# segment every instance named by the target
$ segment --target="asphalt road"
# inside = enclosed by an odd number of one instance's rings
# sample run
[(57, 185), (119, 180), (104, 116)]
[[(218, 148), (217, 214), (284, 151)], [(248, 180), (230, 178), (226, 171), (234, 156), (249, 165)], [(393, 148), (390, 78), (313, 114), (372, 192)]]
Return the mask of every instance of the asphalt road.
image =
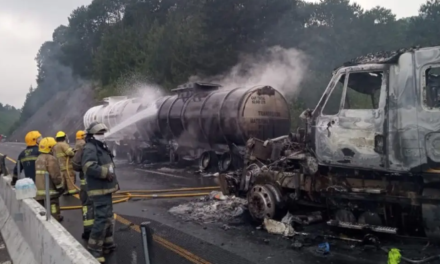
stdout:
[[(154, 234), (154, 264), (174, 263), (218, 264), (275, 263), (279, 264), (328, 263), (386, 263), (386, 258), (383, 253), (379, 255), (379, 259), (371, 260), (371, 254), (363, 249), (358, 250), (349, 244), (337, 250), (331, 250), (330, 254), (324, 256), (316, 252), (318, 242), (314, 242), (311, 246), (296, 250), (292, 248), (292, 241), (279, 236), (267, 234), (265, 230), (258, 230), (250, 224), (237, 226), (229, 230), (224, 230), (220, 224), (200, 224), (179, 219), (168, 212), (169, 208), (195, 198), (174, 198), (170, 199), (131, 200), (127, 202), (114, 205), (114, 211), (117, 216), (116, 220), (115, 237), (118, 247), (117, 251), (107, 258), (107, 263), (144, 263), (139, 225), (145, 221), (150, 221)], [(194, 175), (180, 175), (173, 173), (153, 172), (141, 169), (128, 165), (119, 165), (117, 169), (118, 178), (122, 190), (151, 190), (206, 186), (214, 186), (213, 180)], [(81, 242), (82, 224), (81, 211), (63, 211), (64, 219), (62, 223), (71, 234)], [(0, 147), (0, 154), (8, 155), (7, 167), (12, 171), (14, 161), (25, 145), (21, 143), (1, 142)], [(73, 197), (66, 198), (61, 197), (61, 206), (79, 205), (79, 200)]]

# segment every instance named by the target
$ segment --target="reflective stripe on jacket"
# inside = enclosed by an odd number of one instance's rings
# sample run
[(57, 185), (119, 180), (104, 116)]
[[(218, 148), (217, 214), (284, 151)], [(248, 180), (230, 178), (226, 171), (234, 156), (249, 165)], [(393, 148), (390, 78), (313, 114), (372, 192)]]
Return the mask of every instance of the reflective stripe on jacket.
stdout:
[(65, 142), (58, 142), (53, 148), (53, 153), (54, 155), (58, 160), (61, 171), (72, 170), (72, 166), (71, 162), (68, 162), (68, 158), (71, 159), (74, 155), (74, 150)]
[(49, 154), (44, 154), (40, 154), (35, 163), (36, 170), (35, 171), (36, 178), (35, 183), (37, 189), (37, 193), (36, 200), (41, 200), (45, 198), (46, 191), (45, 180), (45, 174), (48, 173), (50, 181), (49, 182), (49, 191), (51, 197), (56, 197), (60, 195), (56, 189), (63, 188), (64, 184), (64, 180), (61, 174), (57, 159), (53, 155)]
[(110, 183), (106, 178), (109, 171), (109, 167), (114, 165), (112, 158), (107, 148), (105, 148), (102, 142), (92, 139), (90, 139), (83, 148), (82, 163), (83, 171), (86, 178), (87, 183), (88, 195), (90, 196), (105, 195), (103, 194), (113, 193), (119, 190), (119, 184), (115, 175), (113, 179)]

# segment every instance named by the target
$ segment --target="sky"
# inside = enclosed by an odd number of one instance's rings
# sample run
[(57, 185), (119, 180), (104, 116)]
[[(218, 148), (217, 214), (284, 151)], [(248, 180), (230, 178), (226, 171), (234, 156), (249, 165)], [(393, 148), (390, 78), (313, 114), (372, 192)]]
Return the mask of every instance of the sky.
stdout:
[[(20, 108), (23, 106), (27, 94), (31, 85), (35, 87), (36, 85), (35, 81), (37, 73), (36, 63), (34, 59), (42, 43), (52, 38), (53, 30), (62, 24), (67, 25), (68, 21), (68, 17), (74, 9), (82, 5), (87, 5), (91, 3), (91, 0), (0, 0), (0, 103), (7, 104)], [(390, 9), (396, 14), (398, 18), (417, 15), (420, 5), (426, 2), (426, 0), (356, 0), (363, 8), (369, 9), (378, 5)], [(319, 2), (319, 0), (307, 0), (311, 2)]]

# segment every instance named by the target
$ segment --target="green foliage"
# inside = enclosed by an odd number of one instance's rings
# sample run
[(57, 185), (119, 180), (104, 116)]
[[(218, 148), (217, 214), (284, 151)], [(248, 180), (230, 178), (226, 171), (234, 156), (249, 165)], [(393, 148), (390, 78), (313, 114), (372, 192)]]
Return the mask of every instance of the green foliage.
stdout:
[(14, 107), (9, 105), (4, 105), (0, 103), (0, 134), (4, 135), (8, 135), (10, 130), (18, 120), (20, 116), (20, 111)]
[(187, 81), (191, 75), (211, 76), (223, 73), (237, 63), (241, 53), (256, 54), (267, 48), (275, 45), (302, 50), (310, 59), (309, 69), (301, 86), (302, 90), (292, 104), (292, 117), (296, 117), (306, 107), (312, 108), (317, 102), (330, 79), (332, 70), (346, 61), (369, 52), (389, 50), (416, 45), (435, 45), (439, 43), (440, 37), (436, 30), (440, 21), (440, 0), (429, 0), (420, 7), (418, 16), (399, 19), (389, 10), (382, 7), (364, 10), (357, 4), (350, 4), (350, 0), (322, 0), (316, 4), (298, 0), (143, 0), (93, 0), (91, 4), (74, 9), (68, 19), (69, 25), (56, 28), (51, 39), (42, 45), (36, 57), (38, 66), (37, 87), (29, 92), (17, 125), (26, 121), (58, 91), (77, 88), (85, 80), (97, 82), (96, 97), (101, 98), (106, 96), (127, 94), (133, 90), (128, 79), (143, 78), (168, 89)]

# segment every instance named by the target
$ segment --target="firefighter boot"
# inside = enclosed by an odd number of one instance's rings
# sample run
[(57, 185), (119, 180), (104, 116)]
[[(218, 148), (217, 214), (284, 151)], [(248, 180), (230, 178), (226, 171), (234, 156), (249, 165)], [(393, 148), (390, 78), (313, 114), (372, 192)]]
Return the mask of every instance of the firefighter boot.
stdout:
[(89, 248), (88, 250), (95, 259), (100, 263), (105, 263), (105, 259), (103, 255), (102, 250), (101, 252), (93, 250)]
[(113, 216), (110, 220), (109, 218), (109, 226), (107, 227), (106, 234), (103, 246), (103, 250), (104, 254), (109, 254), (115, 250), (116, 249), (116, 245), (114, 242), (113, 234), (114, 232), (114, 219)]

